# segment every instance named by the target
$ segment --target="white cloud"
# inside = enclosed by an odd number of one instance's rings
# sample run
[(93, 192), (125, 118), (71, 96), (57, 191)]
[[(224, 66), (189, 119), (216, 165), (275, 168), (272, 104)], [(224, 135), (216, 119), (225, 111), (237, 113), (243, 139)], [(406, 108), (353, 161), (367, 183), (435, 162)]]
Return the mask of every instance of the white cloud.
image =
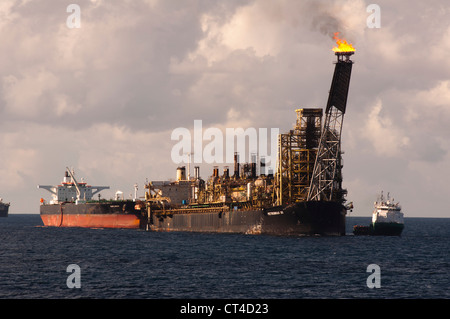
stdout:
[(21, 118), (34, 117), (39, 116), (42, 110), (41, 106), (50, 102), (49, 99), (52, 92), (58, 85), (58, 79), (56, 75), (40, 67), (27, 71), (18, 78), (13, 75), (10, 75), (3, 77), (3, 87), (5, 104), (5, 108), (8, 113), (12, 115)]
[(238, 7), (232, 16), (228, 19), (224, 20), (222, 16), (218, 16), (211, 13), (205, 13), (201, 18), (201, 26), (205, 36), (199, 43), (197, 50), (190, 55), (191, 60), (200, 55), (207, 58), (210, 67), (215, 62), (225, 59), (232, 52), (236, 50), (252, 50), (255, 56), (261, 58), (267, 56), (277, 56), (281, 51), (296, 43), (308, 43), (303, 37), (305, 28), (323, 33), (331, 38), (334, 32), (348, 33), (354, 38), (358, 38), (362, 36), (366, 20), (364, 0), (356, 1), (341, 0), (332, 2), (294, 1), (285, 0), (281, 1), (269, 1), (264, 0), (251, 2), (246, 5)]
[(381, 100), (378, 100), (372, 108), (363, 128), (362, 136), (371, 142), (373, 153), (381, 156), (394, 157), (404, 155), (404, 150), (410, 145), (410, 138), (402, 131), (401, 126), (396, 124), (393, 120), (386, 115), (381, 114), (383, 109)]
[(438, 82), (435, 86), (428, 90), (422, 90), (418, 92), (416, 98), (422, 103), (423, 107), (430, 106), (439, 110), (443, 112), (448, 116), (450, 115), (450, 80), (443, 80)]
[(70, 98), (70, 97), (64, 94), (57, 94), (55, 97), (56, 115), (60, 118), (61, 118), (65, 115), (69, 115), (69, 116), (77, 113), (81, 110), (82, 106), (79, 104), (75, 104), (71, 103)]

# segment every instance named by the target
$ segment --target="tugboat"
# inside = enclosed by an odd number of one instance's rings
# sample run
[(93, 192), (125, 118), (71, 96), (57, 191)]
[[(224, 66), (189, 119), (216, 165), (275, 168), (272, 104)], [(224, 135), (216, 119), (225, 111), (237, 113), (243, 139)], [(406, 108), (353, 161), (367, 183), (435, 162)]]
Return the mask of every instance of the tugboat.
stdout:
[(368, 226), (362, 226), (358, 225), (354, 226), (353, 231), (354, 235), (373, 235), (396, 236), (400, 236), (404, 228), (404, 215), (401, 211), (401, 207), (399, 203), (395, 203), (394, 199), (390, 200), (389, 192), (385, 201), (382, 191), (380, 196), (374, 204), (375, 208), (372, 215), (372, 223)]

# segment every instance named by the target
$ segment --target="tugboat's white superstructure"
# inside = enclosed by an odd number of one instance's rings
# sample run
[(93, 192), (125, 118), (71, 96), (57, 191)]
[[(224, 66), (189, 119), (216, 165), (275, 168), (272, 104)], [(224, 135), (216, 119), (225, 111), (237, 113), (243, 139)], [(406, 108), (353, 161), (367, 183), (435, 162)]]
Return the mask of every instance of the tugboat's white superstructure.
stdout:
[(386, 201), (384, 201), (383, 192), (381, 195), (378, 201), (374, 203), (375, 210), (374, 210), (372, 218), (372, 223), (396, 223), (403, 224), (404, 222), (403, 218), (404, 216), (401, 211), (401, 207), (399, 203), (394, 203), (394, 199), (390, 200), (389, 192)]
[(401, 211), (401, 207), (399, 203), (395, 203), (394, 199), (390, 199), (389, 192), (385, 200), (382, 192), (378, 200), (374, 204), (375, 209), (374, 209), (372, 217), (372, 223), (371, 227), (374, 235), (400, 235), (404, 227), (404, 215)]

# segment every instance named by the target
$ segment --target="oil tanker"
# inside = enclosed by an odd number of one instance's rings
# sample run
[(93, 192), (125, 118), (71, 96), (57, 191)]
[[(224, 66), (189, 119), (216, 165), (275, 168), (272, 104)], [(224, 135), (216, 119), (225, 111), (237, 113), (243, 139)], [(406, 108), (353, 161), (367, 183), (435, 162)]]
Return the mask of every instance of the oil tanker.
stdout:
[(149, 231), (177, 231), (288, 235), (314, 235), (337, 236), (345, 235), (346, 201), (346, 190), (342, 188), (341, 135), (353, 62), (349, 58), (355, 51), (336, 51), (337, 59), (323, 122), (323, 109), (296, 109), (297, 116), (294, 128), (288, 132), (278, 136), (278, 152), (276, 173), (266, 171), (264, 157), (252, 156), (251, 161), (246, 163), (240, 162), (238, 152), (234, 156), (234, 170), (232, 175), (228, 166), (223, 167), (223, 174), (219, 176), (219, 167), (215, 166), (211, 177), (204, 181), (200, 176), (200, 168), (196, 165), (194, 177), (190, 177), (189, 164), (187, 178), (185, 165), (177, 168), (177, 177), (175, 181), (155, 181), (146, 183), (145, 200), (125, 201), (92, 201), (93, 196), (106, 187), (95, 187), (76, 182), (73, 172), (68, 168), (62, 185), (54, 186), (37, 186), (52, 192), (53, 200), (48, 204), (41, 198), (40, 215), (46, 226), (136, 228), (143, 228)]
[(44, 189), (48, 191), (52, 194), (52, 200), (48, 203), (41, 197), (40, 214), (41, 218), (45, 226), (68, 227), (109, 228), (140, 228), (140, 219), (141, 211), (139, 206), (135, 200), (125, 200), (116, 195), (115, 200), (101, 200), (99, 195), (99, 200), (93, 200), (94, 195), (105, 189), (109, 189), (109, 186), (91, 186), (84, 182), (79, 182), (75, 179), (73, 170), (67, 168), (64, 178), (61, 184), (56, 186), (44, 185), (38, 185), (38, 188)]

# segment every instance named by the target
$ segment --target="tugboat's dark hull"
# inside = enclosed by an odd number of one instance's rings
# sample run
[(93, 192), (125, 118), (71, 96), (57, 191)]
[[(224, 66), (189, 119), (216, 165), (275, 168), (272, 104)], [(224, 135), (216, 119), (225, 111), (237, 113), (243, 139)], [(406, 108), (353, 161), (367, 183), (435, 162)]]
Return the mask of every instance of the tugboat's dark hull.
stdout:
[(354, 235), (363, 235), (386, 236), (400, 236), (404, 228), (404, 224), (398, 223), (390, 223), (376, 222), (378, 223), (373, 223), (368, 226), (358, 226), (360, 225), (354, 226), (353, 231)]
[(371, 225), (372, 231), (372, 235), (387, 236), (400, 236), (404, 228), (404, 224), (396, 223), (388, 223), (376, 222), (378, 223), (374, 223)]
[(313, 235), (336, 236), (345, 235), (345, 221), (346, 211), (345, 207), (340, 204), (332, 202), (323, 202), (312, 201), (308, 202), (298, 203), (283, 207), (275, 207), (268, 209), (229, 210), (217, 212), (186, 211), (178, 210), (177, 213), (171, 214), (169, 210), (162, 214), (155, 213), (151, 216), (148, 229), (154, 231), (178, 231), (201, 232), (235, 233), (281, 235)]
[(40, 205), (40, 216), (45, 226), (68, 227), (108, 228), (140, 228), (140, 210), (136, 210), (134, 201), (115, 201), (113, 202), (105, 202), (83, 203), (79, 204), (71, 203), (67, 203), (44, 205)]

